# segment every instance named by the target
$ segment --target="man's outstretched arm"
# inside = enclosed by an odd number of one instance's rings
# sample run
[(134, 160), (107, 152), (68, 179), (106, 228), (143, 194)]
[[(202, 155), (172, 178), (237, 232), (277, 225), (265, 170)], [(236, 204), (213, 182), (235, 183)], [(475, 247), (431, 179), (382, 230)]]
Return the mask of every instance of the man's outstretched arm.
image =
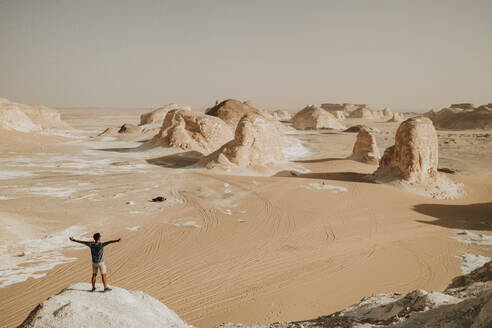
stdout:
[(68, 238), (70, 239), (68, 240), (79, 243), (86, 245), (90, 244), (89, 243), (88, 241), (84, 241), (78, 240), (74, 238), (72, 236)]
[(103, 243), (104, 245), (105, 246), (112, 243), (116, 243), (121, 241), (121, 238), (117, 238), (119, 239), (107, 241)]

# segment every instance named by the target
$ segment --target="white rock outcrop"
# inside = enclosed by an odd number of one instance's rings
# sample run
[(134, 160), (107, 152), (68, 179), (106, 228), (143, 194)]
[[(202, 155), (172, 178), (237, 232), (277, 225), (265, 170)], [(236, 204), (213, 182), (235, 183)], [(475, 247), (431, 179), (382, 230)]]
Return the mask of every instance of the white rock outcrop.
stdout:
[(272, 112), (273, 119), (274, 118), (280, 121), (289, 121), (292, 119), (292, 115), (290, 112), (283, 110), (276, 110)]
[(252, 169), (254, 170), (274, 166), (284, 161), (284, 156), (282, 152), (280, 135), (272, 122), (259, 115), (252, 114), (248, 114), (240, 120), (235, 131), (234, 139), (230, 141), (217, 150), (200, 161), (199, 165), (209, 168), (219, 168), (226, 169), (236, 167)]
[(379, 167), (375, 174), (380, 177), (391, 179), (403, 179), (411, 182), (426, 183), (437, 176), (438, 154), (438, 142), (437, 135), (431, 120), (424, 117), (420, 116), (408, 119), (401, 124), (396, 133), (394, 145), (386, 149), (381, 159)]
[(350, 112), (349, 118), (357, 118), (362, 119), (373, 120), (375, 117), (372, 110), (368, 107), (362, 107)]
[(235, 128), (242, 117), (248, 114), (255, 114), (263, 117), (269, 119), (274, 119), (271, 115), (265, 112), (260, 109), (250, 101), (241, 102), (235, 99), (228, 99), (221, 102), (213, 107), (208, 109), (205, 113), (208, 115), (217, 117), (221, 119), (225, 122), (231, 127)]
[(66, 130), (71, 129), (69, 124), (61, 120), (61, 115), (57, 110), (41, 105), (30, 105), (15, 103), (3, 98), (0, 98), (0, 128), (11, 130), (16, 130), (22, 132), (26, 132), (46, 130)]
[(441, 292), (427, 292), (423, 290), (415, 290), (405, 295), (398, 293), (392, 293), (376, 294), (369, 297), (364, 297), (360, 302), (335, 313), (310, 320), (291, 322), (278, 322), (273, 324), (248, 326), (240, 324), (226, 323), (215, 327), (220, 328), (295, 328), (299, 327), (310, 328), (421, 328), (425, 327), (456, 328), (468, 327), (475, 328), (485, 328), (492, 327), (492, 296), (491, 265), (480, 268), (480, 278), (487, 274), (490, 278), (486, 281), (467, 278), (463, 280), (471, 282), (465, 286), (461, 285), (457, 288), (449, 288)]
[(394, 112), (392, 116), (387, 122), (401, 122), (405, 120), (405, 116), (401, 113), (397, 112)]
[(177, 109), (185, 109), (189, 110), (191, 109), (187, 106), (180, 106), (176, 104), (172, 103), (171, 103), (158, 108), (152, 111), (145, 113), (141, 114), (140, 119), (140, 125), (155, 124), (159, 124), (160, 126), (163, 122), (166, 115), (170, 110)]
[(335, 129), (342, 130), (346, 128), (335, 116), (328, 112), (313, 105), (309, 105), (297, 113), (295, 115), (292, 119), (293, 125), (296, 129), (300, 130), (311, 129)]
[(156, 145), (163, 145), (170, 147), (188, 151), (197, 151), (205, 154), (209, 154), (234, 138), (231, 127), (219, 118), (201, 113), (183, 109), (174, 109), (167, 113), (159, 133), (152, 138), (152, 143)]
[(364, 163), (376, 165), (379, 163), (380, 157), (379, 151), (376, 143), (376, 139), (374, 135), (369, 130), (365, 128), (361, 128), (358, 133), (356, 139), (350, 159), (356, 160)]
[[(90, 292), (92, 286), (88, 283), (77, 283), (66, 288), (58, 294), (49, 298), (36, 307), (18, 328), (49, 328), (84, 327), (127, 328), (154, 327), (171, 328), (191, 328), (175, 313), (156, 299), (140, 291), (129, 291), (116, 287), (111, 287), (113, 291), (105, 292), (98, 291)], [(101, 291), (103, 286), (98, 286)]]

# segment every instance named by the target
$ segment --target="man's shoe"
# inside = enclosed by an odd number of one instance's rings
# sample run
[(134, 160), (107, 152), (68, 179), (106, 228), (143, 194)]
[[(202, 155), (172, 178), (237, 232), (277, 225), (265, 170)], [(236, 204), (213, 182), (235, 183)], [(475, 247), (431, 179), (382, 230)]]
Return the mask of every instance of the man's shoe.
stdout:
[(107, 286), (104, 290), (104, 292), (111, 291), (112, 289), (108, 287)]
[(91, 292), (95, 292), (96, 288), (94, 286), (91, 291)]

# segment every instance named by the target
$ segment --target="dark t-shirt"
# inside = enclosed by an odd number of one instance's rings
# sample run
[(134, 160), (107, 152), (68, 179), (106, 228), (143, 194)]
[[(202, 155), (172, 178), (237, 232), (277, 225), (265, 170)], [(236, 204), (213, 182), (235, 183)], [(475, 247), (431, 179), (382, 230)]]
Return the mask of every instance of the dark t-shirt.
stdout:
[(104, 256), (104, 252), (103, 248), (109, 243), (107, 242), (102, 243), (98, 242), (84, 242), (84, 244), (88, 246), (91, 250), (92, 262), (95, 263), (100, 263), (104, 261), (103, 254)]

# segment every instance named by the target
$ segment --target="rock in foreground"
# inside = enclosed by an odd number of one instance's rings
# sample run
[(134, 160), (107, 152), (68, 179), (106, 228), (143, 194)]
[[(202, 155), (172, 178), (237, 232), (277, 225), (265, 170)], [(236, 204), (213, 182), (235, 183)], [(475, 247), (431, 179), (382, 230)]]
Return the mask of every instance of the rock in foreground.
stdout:
[(138, 328), (142, 327), (183, 328), (191, 327), (181, 320), (178, 315), (156, 299), (140, 291), (129, 291), (114, 286), (112, 291), (104, 293), (100, 292), (90, 292), (91, 285), (87, 283), (78, 283), (70, 286), (55, 296), (49, 298), (35, 308), (18, 328), (60, 328), (73, 327)]
[[(250, 327), (261, 328), (382, 328), (421, 328), (425, 327), (458, 328), (466, 327), (481, 328), (492, 327), (492, 281), (483, 282), (474, 282), (465, 287), (447, 289), (441, 292), (427, 292), (423, 290), (416, 290), (404, 295), (397, 293), (376, 294), (362, 299), (359, 303), (353, 305), (339, 312), (309, 320), (290, 322), (279, 322), (267, 325), (256, 325)], [(226, 323), (216, 327), (225, 328), (244, 328), (248, 327), (241, 324)], [(491, 265), (481, 267), (480, 271), (487, 271), (490, 276)]]

